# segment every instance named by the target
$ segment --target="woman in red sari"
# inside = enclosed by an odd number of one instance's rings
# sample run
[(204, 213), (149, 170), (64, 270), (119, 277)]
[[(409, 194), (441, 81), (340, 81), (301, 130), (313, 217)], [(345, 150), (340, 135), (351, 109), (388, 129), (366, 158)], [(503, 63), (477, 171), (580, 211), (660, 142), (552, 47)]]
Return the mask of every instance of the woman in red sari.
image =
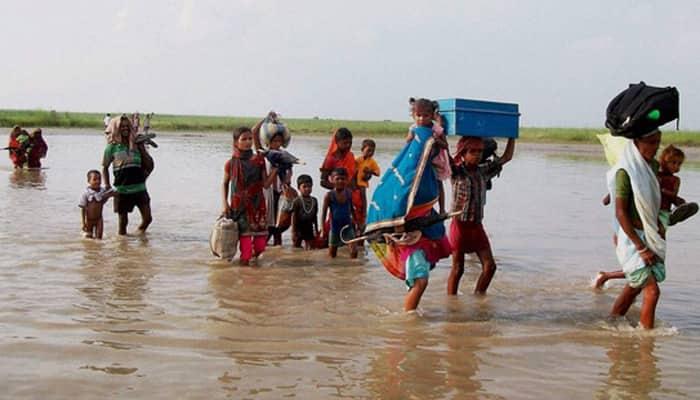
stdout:
[(223, 214), (236, 220), (239, 228), (240, 265), (249, 265), (251, 258), (258, 256), (265, 250), (268, 232), (267, 221), (267, 212), (262, 188), (268, 188), (277, 176), (277, 168), (271, 168), (269, 176), (266, 171), (264, 156), (253, 150), (253, 134), (249, 128), (242, 127), (235, 130), (233, 134), (234, 147), (232, 157), (225, 165), (222, 187)]
[(27, 136), (21, 128), (22, 127), (15, 125), (12, 130), (11, 130), (8, 143), (9, 157), (13, 164), (15, 168), (22, 168), (24, 164), (27, 160), (26, 153), (22, 147), (22, 143), (28, 139), (28, 134)]
[[(349, 184), (348, 188), (352, 193), (352, 202), (354, 211), (353, 222), (357, 223), (359, 220), (357, 213), (363, 206), (362, 193), (356, 185), (356, 160), (354, 155), (351, 150), (352, 142), (352, 134), (349, 129), (340, 127), (334, 132), (331, 143), (323, 163), (320, 169), (321, 173), (320, 182), (320, 186), (333, 191), (334, 187), (329, 178), (332, 171), (337, 168), (343, 168), (347, 171)], [(330, 221), (324, 221), (327, 225)]]

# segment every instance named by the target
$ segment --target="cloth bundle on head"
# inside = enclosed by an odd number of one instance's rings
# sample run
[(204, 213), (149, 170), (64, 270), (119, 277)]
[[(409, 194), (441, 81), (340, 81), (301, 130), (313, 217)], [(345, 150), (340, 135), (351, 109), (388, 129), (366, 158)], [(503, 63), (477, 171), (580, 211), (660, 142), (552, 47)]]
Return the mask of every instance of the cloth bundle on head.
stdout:
[(285, 124), (279, 123), (269, 122), (265, 122), (260, 126), (260, 131), (263, 145), (266, 147), (269, 147), (271, 141), (274, 136), (279, 134), (282, 138), (283, 142), (281, 147), (287, 147), (289, 144), (291, 138), (288, 129)]
[[(122, 120), (121, 116), (110, 119), (110, 120), (105, 130), (106, 139), (108, 144), (117, 144), (122, 143), (122, 140), (120, 130)], [(135, 147), (136, 132), (128, 119), (124, 119), (123, 122), (127, 124), (129, 128), (129, 141), (128, 146), (130, 150), (134, 150), (136, 146)]]
[[(629, 176), (635, 205), (643, 225), (643, 235), (646, 246), (658, 256), (662, 263), (665, 259), (666, 251), (666, 242), (658, 232), (658, 220), (661, 198), (661, 194), (656, 172), (651, 167), (645, 160), (632, 139), (628, 141), (616, 164), (607, 174), (607, 182), (611, 198), (615, 198), (616, 190), (616, 175), (618, 170), (624, 169)], [(616, 252), (619, 263), (625, 273), (631, 273), (646, 266), (644, 261), (619, 224), (616, 218), (614, 218), (614, 229), (618, 236), (618, 241)]]

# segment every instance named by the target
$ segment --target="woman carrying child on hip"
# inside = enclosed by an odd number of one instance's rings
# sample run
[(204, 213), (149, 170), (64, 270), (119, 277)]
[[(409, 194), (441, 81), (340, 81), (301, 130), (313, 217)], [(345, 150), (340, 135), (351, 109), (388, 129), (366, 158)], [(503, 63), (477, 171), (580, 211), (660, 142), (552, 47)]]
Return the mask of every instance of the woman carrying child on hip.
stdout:
[(268, 235), (267, 214), (263, 189), (269, 187), (271, 183), (277, 176), (277, 169), (272, 167), (269, 176), (266, 171), (264, 157), (253, 150), (253, 135), (251, 130), (246, 127), (236, 128), (233, 134), (233, 151), (232, 158), (225, 163), (222, 186), (222, 214), (237, 220), (239, 231), (240, 265), (248, 265), (251, 259), (258, 256), (264, 252)]
[(614, 198), (615, 212), (614, 227), (617, 238), (616, 254), (625, 276), (627, 283), (615, 302), (611, 312), (612, 317), (624, 316), (640, 293), (644, 294), (640, 315), (640, 325), (647, 330), (654, 327), (656, 306), (660, 295), (659, 283), (665, 280), (665, 261), (666, 250), (665, 229), (659, 221), (659, 214), (661, 203), (661, 192), (657, 176), (658, 164), (654, 158), (661, 140), (661, 132), (657, 129), (649, 133), (629, 141), (616, 165), (608, 172), (607, 179), (610, 196)]

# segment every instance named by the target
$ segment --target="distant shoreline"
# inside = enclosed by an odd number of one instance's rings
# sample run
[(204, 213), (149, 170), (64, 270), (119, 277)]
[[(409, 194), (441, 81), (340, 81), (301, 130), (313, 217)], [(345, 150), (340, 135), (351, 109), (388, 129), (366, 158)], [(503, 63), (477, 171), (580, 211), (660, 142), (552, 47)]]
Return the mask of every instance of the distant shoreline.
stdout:
[[(305, 119), (284, 118), (292, 134), (304, 136), (323, 136), (329, 134), (338, 127), (346, 127), (359, 137), (404, 137), (411, 122), (403, 121), (363, 121), (324, 119), (319, 118)], [(40, 110), (0, 110), (0, 128), (9, 133), (9, 129), (15, 125), (31, 128), (70, 128), (102, 130), (102, 121), (105, 114), (48, 111)], [(211, 134), (231, 132), (235, 126), (253, 126), (261, 117), (190, 116), (186, 115), (163, 115), (155, 114), (151, 123), (151, 130), (158, 132), (169, 132), (199, 134)], [(519, 141), (525, 142), (575, 144), (598, 144), (597, 134), (607, 133), (605, 129), (577, 128), (549, 128), (521, 127)], [(678, 131), (667, 129), (664, 132), (663, 142), (683, 146), (700, 147), (700, 131)]]

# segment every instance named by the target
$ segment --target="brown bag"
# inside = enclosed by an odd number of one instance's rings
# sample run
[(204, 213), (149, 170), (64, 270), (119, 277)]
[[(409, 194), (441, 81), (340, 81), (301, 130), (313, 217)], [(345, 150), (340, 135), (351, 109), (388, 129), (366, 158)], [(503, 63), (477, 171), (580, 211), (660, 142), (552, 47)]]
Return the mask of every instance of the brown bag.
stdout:
[(139, 144), (139, 150), (141, 154), (141, 162), (144, 172), (146, 179), (151, 174), (154, 169), (154, 161), (148, 152), (143, 144)]

